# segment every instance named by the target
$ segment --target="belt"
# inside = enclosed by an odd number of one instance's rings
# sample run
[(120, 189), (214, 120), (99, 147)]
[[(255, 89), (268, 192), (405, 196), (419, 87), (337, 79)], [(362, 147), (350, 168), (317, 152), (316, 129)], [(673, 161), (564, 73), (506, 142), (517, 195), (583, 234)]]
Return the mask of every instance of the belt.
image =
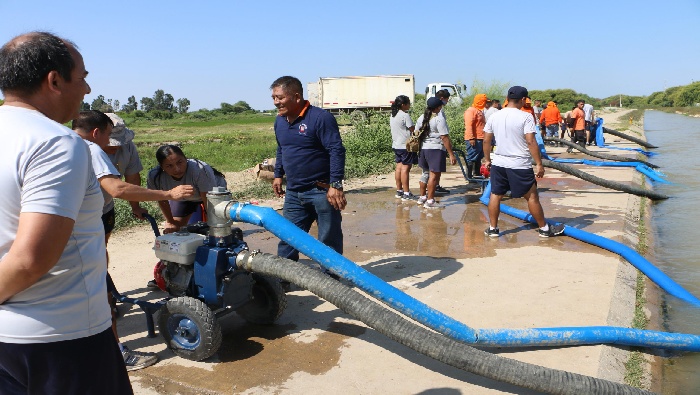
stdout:
[(330, 185), (329, 183), (319, 182), (315, 182), (316, 186), (326, 190), (330, 189)]

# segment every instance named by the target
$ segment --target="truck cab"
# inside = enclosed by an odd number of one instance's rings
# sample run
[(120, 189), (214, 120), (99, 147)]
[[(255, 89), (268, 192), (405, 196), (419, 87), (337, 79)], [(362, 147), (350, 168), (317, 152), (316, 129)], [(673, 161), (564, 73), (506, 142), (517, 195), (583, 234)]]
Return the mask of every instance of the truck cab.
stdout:
[(455, 103), (456, 105), (460, 105), (467, 93), (466, 85), (462, 84), (457, 84), (440, 82), (438, 83), (432, 83), (428, 84), (425, 90), (426, 99), (435, 96), (438, 90), (446, 89), (450, 94), (450, 103)]

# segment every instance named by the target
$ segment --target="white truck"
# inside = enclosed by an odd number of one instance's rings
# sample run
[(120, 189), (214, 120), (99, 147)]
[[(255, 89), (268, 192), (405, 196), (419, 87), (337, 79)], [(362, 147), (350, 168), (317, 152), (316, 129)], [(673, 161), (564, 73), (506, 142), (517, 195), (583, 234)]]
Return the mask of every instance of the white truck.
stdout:
[(446, 89), (450, 94), (450, 99), (449, 103), (460, 105), (467, 94), (467, 90), (466, 85), (462, 84), (457, 84), (441, 82), (436, 83), (431, 83), (426, 86), (425, 90), (426, 100), (431, 97), (435, 96), (438, 90)]
[(307, 83), (308, 99), (312, 105), (325, 109), (334, 114), (349, 113), (352, 118), (359, 120), (366, 119), (365, 111), (371, 110), (380, 111), (388, 111), (397, 95), (406, 95), (413, 104), (415, 95), (415, 83), (413, 75), (380, 75), (374, 76), (321, 77), (318, 81)]

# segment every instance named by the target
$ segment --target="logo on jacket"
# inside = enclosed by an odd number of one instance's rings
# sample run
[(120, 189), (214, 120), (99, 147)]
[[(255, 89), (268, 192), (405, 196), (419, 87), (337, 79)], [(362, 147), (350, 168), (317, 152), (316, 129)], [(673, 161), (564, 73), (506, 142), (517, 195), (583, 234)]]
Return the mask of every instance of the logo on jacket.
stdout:
[(302, 135), (306, 136), (307, 125), (303, 123), (302, 122), (299, 126), (299, 134)]

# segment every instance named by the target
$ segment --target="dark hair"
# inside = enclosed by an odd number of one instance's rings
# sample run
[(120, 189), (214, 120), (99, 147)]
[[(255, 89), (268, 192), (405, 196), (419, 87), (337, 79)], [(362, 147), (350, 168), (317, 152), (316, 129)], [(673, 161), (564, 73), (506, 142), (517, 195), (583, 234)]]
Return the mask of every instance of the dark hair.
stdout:
[(90, 110), (86, 111), (80, 111), (78, 118), (72, 120), (71, 129), (75, 130), (79, 129), (86, 132), (90, 131), (96, 128), (103, 131), (110, 125), (114, 126), (113, 121), (103, 112), (96, 110)]
[(4, 92), (8, 91), (28, 95), (32, 94), (38, 91), (45, 77), (52, 71), (56, 71), (66, 81), (71, 82), (71, 73), (75, 66), (75, 62), (69, 50), (69, 46), (77, 48), (73, 43), (46, 32), (34, 32), (15, 37), (0, 49), (0, 90)]
[(435, 96), (441, 99), (449, 99), (450, 97), (451, 96), (449, 91), (445, 89), (441, 89), (436, 92)]
[(580, 99), (576, 101), (577, 106), (578, 104), (579, 103), (584, 103), (585, 105), (585, 101), (586, 100)]
[(433, 109), (428, 108), (424, 111), (422, 123), (419, 129), (421, 133), (421, 136), (424, 136), (430, 133), (430, 128), (429, 123), (432, 115)]
[(403, 95), (398, 95), (400, 96), (397, 96), (392, 104), (391, 109), (391, 117), (395, 117), (396, 115), (403, 105), (408, 104), (410, 104), (410, 100), (407, 96)]
[(496, 99), (494, 99), (491, 101), (495, 104), (500, 103), (500, 100)]
[(271, 84), (270, 88), (271, 90), (277, 87), (281, 87), (284, 92), (289, 93), (299, 93), (302, 98), (303, 96), (303, 87), (301, 82), (298, 78), (290, 76), (284, 76), (278, 78)]
[(162, 146), (157, 149), (156, 154), (156, 158), (159, 164), (162, 165), (163, 161), (169, 156), (173, 154), (179, 155), (187, 159), (187, 158), (179, 146), (167, 144)]

